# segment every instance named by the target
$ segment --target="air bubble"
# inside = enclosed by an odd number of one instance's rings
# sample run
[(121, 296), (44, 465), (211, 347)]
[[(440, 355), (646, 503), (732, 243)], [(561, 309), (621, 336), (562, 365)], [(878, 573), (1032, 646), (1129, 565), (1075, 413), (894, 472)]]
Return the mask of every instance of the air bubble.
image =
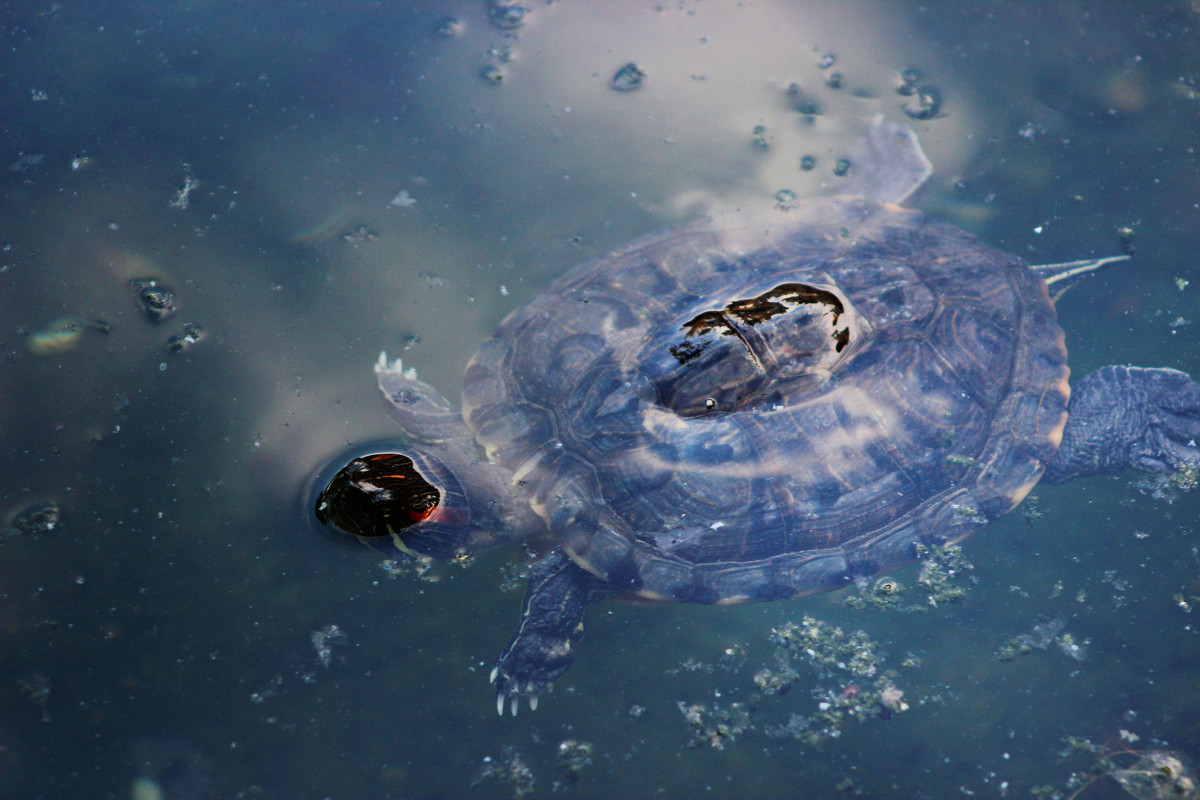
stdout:
[(925, 85), (916, 89), (914, 93), (910, 94), (902, 105), (905, 114), (911, 118), (919, 120), (926, 120), (934, 118), (940, 113), (942, 106), (942, 99), (940, 91), (932, 86)]

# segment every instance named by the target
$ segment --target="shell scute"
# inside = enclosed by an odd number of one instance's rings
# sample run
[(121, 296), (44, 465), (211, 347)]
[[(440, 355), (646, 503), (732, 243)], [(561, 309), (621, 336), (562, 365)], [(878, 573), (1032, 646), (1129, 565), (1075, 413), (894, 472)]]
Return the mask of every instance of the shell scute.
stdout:
[(1063, 340), (1045, 284), (1018, 259), (985, 246), (968, 234), (911, 211), (859, 198), (812, 200), (793, 209), (786, 225), (702, 223), (654, 236), (568, 273), (535, 301), (511, 315), (470, 367), (464, 393), (464, 416), (490, 454), (533, 486), (534, 506), (559, 542), (588, 571), (650, 597), (701, 602), (739, 602), (821, 592), (914, 558), (916, 544), (953, 542), (1021, 501), (1060, 441), (1069, 394)]

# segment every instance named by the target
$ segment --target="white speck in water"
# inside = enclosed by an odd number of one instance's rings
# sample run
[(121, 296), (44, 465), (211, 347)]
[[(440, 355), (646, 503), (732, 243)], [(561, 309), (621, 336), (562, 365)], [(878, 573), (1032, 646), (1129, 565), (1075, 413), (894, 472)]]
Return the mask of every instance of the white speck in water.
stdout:
[(390, 200), (389, 205), (404, 208), (409, 208), (415, 205), (418, 201), (406, 190), (401, 190)]

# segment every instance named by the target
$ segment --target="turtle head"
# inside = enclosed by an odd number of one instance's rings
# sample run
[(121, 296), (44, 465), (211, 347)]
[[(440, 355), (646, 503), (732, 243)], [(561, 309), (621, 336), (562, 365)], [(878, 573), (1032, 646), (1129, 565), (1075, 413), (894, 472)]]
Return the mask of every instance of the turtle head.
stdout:
[(315, 515), (319, 521), (373, 548), (390, 554), (401, 553), (412, 556), (429, 556), (443, 560), (463, 558), (491, 543), (473, 523), (469, 501), (454, 471), (436, 455), (420, 448), (407, 448), (405, 453), (377, 452), (355, 457), (339, 470), (320, 492), (315, 503)]

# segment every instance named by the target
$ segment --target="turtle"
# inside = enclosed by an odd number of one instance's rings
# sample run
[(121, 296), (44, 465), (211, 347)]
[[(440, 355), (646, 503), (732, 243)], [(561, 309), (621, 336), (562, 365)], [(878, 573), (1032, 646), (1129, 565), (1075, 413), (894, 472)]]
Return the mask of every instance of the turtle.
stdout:
[(892, 123), (875, 123), (851, 159), (855, 170), (834, 196), (813, 197), (767, 215), (706, 219), (648, 236), (569, 271), (504, 320), (466, 366), (459, 410), (404, 365), (382, 354), (374, 371), (388, 410), (406, 436), (400, 452), (372, 452), (352, 458), (325, 486), (314, 503), (317, 520), (388, 554), (463, 560), (495, 544), (525, 542), (535, 552), (517, 632), (492, 669), (498, 711), (530, 704), (575, 660), (587, 606), (614, 595), (710, 605), (780, 600), (842, 588), (915, 559), (920, 548), (952, 544), (1018, 505), (1035, 484), (1133, 468), (1162, 472), (1200, 465), (1200, 386), (1179, 369), (1105, 365), (1070, 386), (1066, 347), (1051, 294), (1117, 257), (1034, 267), (958, 228), (900, 205), (932, 172), (914, 132)]

